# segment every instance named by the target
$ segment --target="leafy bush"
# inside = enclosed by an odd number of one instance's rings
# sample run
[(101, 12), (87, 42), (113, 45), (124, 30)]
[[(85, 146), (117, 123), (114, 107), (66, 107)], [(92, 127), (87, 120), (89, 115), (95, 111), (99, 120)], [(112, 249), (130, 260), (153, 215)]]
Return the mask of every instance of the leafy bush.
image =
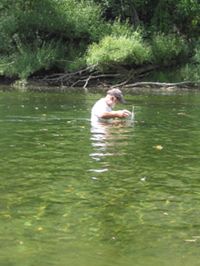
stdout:
[(185, 65), (185, 66), (181, 68), (180, 74), (183, 80), (187, 80), (200, 82), (200, 42), (196, 45), (195, 52), (195, 53), (191, 61), (192, 62)]
[[(72, 71), (77, 70), (87, 65), (95, 65), (101, 70), (115, 69), (119, 66), (125, 66), (129, 68), (149, 63), (165, 65), (169, 65), (173, 62), (177, 62), (188, 55), (188, 48), (183, 38), (173, 35), (155, 34), (151, 42), (147, 43), (141, 30), (135, 30), (136, 24), (136, 18), (141, 19), (142, 24), (151, 26), (151, 19), (155, 14), (157, 9), (157, 16), (158, 26), (151, 28), (156, 31), (161, 20), (169, 30), (166, 32), (181, 32), (183, 23), (177, 24), (173, 20), (169, 20), (167, 15), (163, 21), (163, 16), (160, 10), (163, 10), (163, 6), (167, 8), (163, 12), (168, 14), (170, 18), (174, 16), (171, 11), (174, 5), (172, 0), (165, 2), (160, 1), (152, 8), (151, 0), (145, 1), (145, 4), (140, 1), (135, 2), (131, 0), (131, 6), (134, 10), (130, 9), (130, 2), (105, 0), (41, 0), (0, 0), (0, 72), (10, 76), (14, 75), (22, 78), (26, 78), (40, 70), (53, 68), (62, 70)], [(199, 31), (199, 8), (194, 0), (191, 10), (189, 1), (179, 1), (179, 15), (184, 18), (188, 17), (188, 27), (194, 26), (195, 32), (194, 36), (197, 36)], [(107, 19), (105, 22), (102, 17), (102, 11)], [(148, 24), (144, 21), (148, 12)], [(147, 27), (144, 35), (149, 37)], [(118, 21), (110, 22), (116, 19), (118, 13)], [(196, 57), (199, 57), (199, 52), (196, 52)], [(126, 21), (123, 25), (120, 21)], [(112, 18), (108, 18), (111, 13)], [(172, 24), (168, 27), (169, 22)]]
[(8, 17), (4, 16), (0, 16), (0, 53), (6, 53), (12, 51), (13, 47), (13, 41), (12, 37), (14, 33), (16, 30), (16, 26), (15, 17), (11, 15), (11, 16)]
[(21, 79), (27, 79), (29, 76), (37, 71), (42, 69), (47, 70), (53, 66), (57, 60), (61, 59), (62, 57), (62, 52), (61, 47), (57, 45), (59, 44), (49, 43), (43, 43), (41, 47), (31, 47), (33, 48), (27, 47), (22, 44), (19, 45), (19, 50), (15, 53), (8, 57), (4, 57), (4, 58), (5, 59), (1, 60), (0, 68), (1, 68), (0, 72), (5, 75), (10, 76), (15, 76), (20, 78)]
[(92, 44), (89, 48), (87, 53), (86, 60), (88, 65), (96, 65), (100, 69), (105, 70), (114, 67), (118, 65), (140, 65), (145, 63), (149, 61), (151, 57), (150, 49), (143, 41), (140, 33), (136, 31), (130, 36), (121, 35), (118, 36), (114, 34), (109, 36), (104, 37), (99, 43)]
[[(89, 43), (98, 39), (108, 27), (106, 23), (104, 24), (101, 18), (101, 13), (100, 8), (91, 1), (65, 0), (36, 0), (32, 1), (28, 0), (18, 0), (14, 1), (8, 0), (0, 0), (0, 45), (1, 61), (3, 66), (1, 72), (4, 68), (4, 73), (16, 75), (22, 77), (27, 77), (37, 71), (46, 67), (55, 66), (59, 68), (71, 70), (79, 67), (85, 63), (82, 57), (86, 50)], [(60, 49), (62, 52), (62, 56), (60, 56)], [(9, 64), (9, 68), (5, 67)]]
[[(44, 1), (36, 0), (32, 1), (24, 0), (26, 1), (17, 0), (14, 2), (9, 4), (5, 2), (0, 10), (1, 17), (0, 22), (0, 28), (4, 28), (6, 33), (11, 37), (15, 32), (19, 35), (21, 39), (30, 42), (35, 38), (36, 34), (38, 34), (47, 41), (55, 37), (57, 39), (70, 39), (70, 40), (79, 38), (81, 39), (96, 40), (101, 32), (103, 23), (101, 19), (101, 9), (90, 1), (66, 0), (42, 0)], [(10, 27), (10, 21), (14, 19), (14, 23), (12, 23), (12, 27)]]
[(121, 36), (131, 37), (133, 34), (136, 37), (137, 34), (137, 39), (141, 38), (142, 34), (142, 30), (139, 30), (135, 31), (134, 28), (129, 25), (127, 21), (127, 23), (121, 23), (121, 22), (117, 20), (110, 24), (109, 27), (109, 33), (110, 35), (118, 37)]
[(188, 48), (183, 38), (170, 34), (171, 35), (166, 35), (159, 33), (161, 34), (154, 35), (151, 42), (153, 59), (153, 63), (162, 63), (162, 65), (166, 65), (170, 64), (173, 60), (177, 60), (178, 58), (185, 57), (188, 53)]
[(200, 38), (199, 41), (196, 46), (195, 51), (195, 55), (194, 53), (193, 59), (194, 63), (199, 64), (200, 66)]

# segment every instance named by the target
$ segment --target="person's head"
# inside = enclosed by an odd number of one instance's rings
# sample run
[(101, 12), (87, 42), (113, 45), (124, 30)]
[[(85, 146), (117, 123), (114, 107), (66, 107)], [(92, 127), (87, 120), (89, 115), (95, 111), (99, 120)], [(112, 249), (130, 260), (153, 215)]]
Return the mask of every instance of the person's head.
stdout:
[(107, 102), (109, 106), (114, 107), (115, 104), (120, 103), (125, 103), (125, 101), (122, 93), (120, 89), (114, 88), (116, 89), (111, 89), (107, 91), (107, 97), (106, 95)]

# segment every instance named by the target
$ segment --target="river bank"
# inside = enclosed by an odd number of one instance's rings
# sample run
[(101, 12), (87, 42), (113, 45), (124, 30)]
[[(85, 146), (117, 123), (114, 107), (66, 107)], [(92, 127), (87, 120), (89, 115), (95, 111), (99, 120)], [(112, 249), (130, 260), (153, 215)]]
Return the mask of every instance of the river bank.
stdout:
[[(84, 79), (80, 79), (79, 82), (66, 82), (65, 77), (70, 74), (57, 73), (49, 75), (34, 76), (26, 80), (19, 80), (19, 79), (0, 76), (0, 91), (10, 91), (14, 90), (23, 91), (55, 92), (103, 92), (108, 90), (108, 89), (117, 87), (121, 89), (124, 93), (128, 93), (130, 94), (134, 93), (153, 92), (170, 92), (183, 91), (200, 90), (200, 82), (183, 80), (180, 76), (177, 69), (176, 70), (164, 71), (160, 70), (152, 71), (150, 75), (142, 77), (144, 79), (128, 80), (121, 76), (120, 80), (113, 74), (109, 76), (102, 74), (97, 76), (85, 75)], [(82, 73), (74, 73), (74, 75), (78, 75), (82, 78)]]
[[(72, 92), (93, 93), (103, 93), (109, 89), (109, 86), (99, 86), (101, 85), (87, 87), (87, 88), (80, 87), (76, 87), (48, 85), (44, 83), (39, 83), (31, 81), (25, 82), (18, 82), (12, 83), (0, 82), (0, 91), (19, 91), (24, 92), (28, 91), (35, 92), (54, 92), (63, 93), (67, 92), (74, 93)], [(138, 82), (138, 83), (126, 85), (127, 86), (120, 86), (120, 88), (123, 92), (127, 94), (150, 93), (154, 93), (161, 92), (166, 93), (181, 92), (200, 91), (200, 84), (188, 82), (172, 83), (149, 82)]]

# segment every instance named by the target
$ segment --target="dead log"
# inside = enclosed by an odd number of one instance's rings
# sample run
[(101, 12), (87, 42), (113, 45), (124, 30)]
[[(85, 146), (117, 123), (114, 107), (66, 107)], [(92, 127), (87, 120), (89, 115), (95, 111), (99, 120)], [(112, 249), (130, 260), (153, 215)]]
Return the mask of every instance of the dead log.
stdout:
[(130, 84), (127, 84), (123, 87), (127, 88), (142, 87), (155, 87), (153, 88), (158, 87), (179, 87), (183, 88), (190, 87), (200, 87), (200, 82), (185, 81), (183, 82), (170, 83), (152, 82), (138, 82)]
[(74, 87), (81, 87), (85, 89), (89, 86), (94, 86), (103, 85), (107, 87), (113, 88), (117, 87), (129, 89), (134, 88), (187, 88), (191, 87), (196, 88), (200, 88), (200, 82), (185, 81), (181, 82), (172, 83), (152, 82), (145, 82), (143, 81), (139, 82), (136, 80), (143, 78), (152, 71), (160, 67), (158, 66), (149, 65), (141, 68), (128, 70), (122, 66), (116, 66), (114, 73), (103, 73), (97, 70), (96, 66), (92, 66), (73, 72), (58, 73), (46, 76), (42, 78), (37, 77), (36, 81), (48, 84), (49, 85), (56, 85)]

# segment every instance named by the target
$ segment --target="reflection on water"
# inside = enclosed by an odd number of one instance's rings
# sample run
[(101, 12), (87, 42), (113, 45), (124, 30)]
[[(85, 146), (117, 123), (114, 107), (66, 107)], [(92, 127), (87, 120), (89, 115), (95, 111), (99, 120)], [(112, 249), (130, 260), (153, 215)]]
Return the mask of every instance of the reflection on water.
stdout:
[[(111, 122), (96, 122), (91, 124), (91, 136), (90, 138), (92, 147), (92, 151), (89, 156), (95, 161), (100, 162), (96, 166), (96, 168), (88, 169), (95, 174), (103, 173), (108, 172), (110, 168), (108, 163), (102, 163), (102, 161), (105, 157), (110, 156), (117, 159), (117, 156), (122, 156), (126, 153), (118, 147), (127, 145), (130, 132), (130, 127), (133, 128), (133, 121), (127, 120), (119, 121), (121, 120), (116, 120)], [(93, 180), (99, 178), (96, 176), (92, 176)]]
[[(91, 124), (91, 144), (93, 148), (93, 152), (90, 155), (94, 160), (99, 161), (102, 156), (113, 156), (122, 155), (122, 154), (119, 150), (115, 150), (109, 148), (112, 146), (119, 145), (124, 145), (127, 143), (128, 139), (128, 133), (130, 132), (129, 127), (133, 127), (134, 121), (130, 120), (124, 120), (122, 121), (118, 120), (114, 120), (116, 121), (108, 122), (96, 122)], [(112, 150), (112, 152), (108, 151)]]

